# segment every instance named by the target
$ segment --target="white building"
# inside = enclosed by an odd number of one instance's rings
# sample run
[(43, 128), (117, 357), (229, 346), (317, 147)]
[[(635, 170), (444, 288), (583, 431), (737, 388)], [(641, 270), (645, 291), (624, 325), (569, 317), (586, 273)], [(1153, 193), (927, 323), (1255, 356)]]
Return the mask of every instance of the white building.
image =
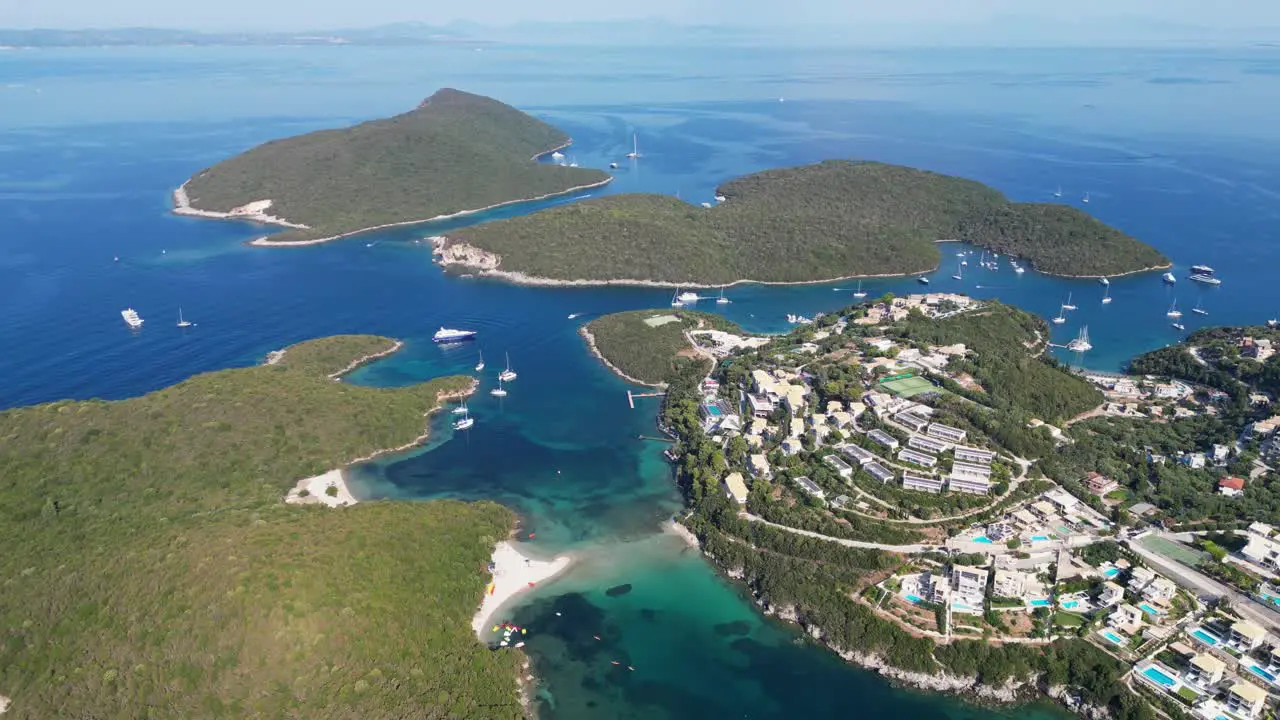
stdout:
[(929, 436), (949, 442), (954, 443), (960, 443), (964, 441), (967, 434), (966, 431), (953, 427), (939, 423), (934, 422), (929, 425), (926, 432)]
[(1244, 718), (1253, 718), (1259, 715), (1266, 701), (1267, 693), (1259, 687), (1242, 682), (1234, 685), (1228, 690), (1226, 697), (1226, 706), (1229, 711)]
[(922, 435), (914, 434), (909, 437), (907, 445), (911, 448), (918, 450), (935, 454), (941, 454), (951, 447), (949, 443)]
[(1266, 635), (1265, 630), (1252, 622), (1242, 620), (1236, 622), (1232, 625), (1228, 636), (1225, 640), (1227, 645), (1242, 653), (1250, 652), (1260, 646), (1264, 640)]
[(1098, 598), (1098, 604), (1102, 607), (1108, 607), (1116, 604), (1122, 601), (1125, 593), (1124, 588), (1112, 581), (1107, 581), (1103, 583), (1103, 588)]
[(748, 459), (748, 468), (751, 474), (757, 478), (768, 479), (772, 476), (771, 472), (771, 468), (766, 455), (762, 453), (750, 455)]
[(803, 449), (803, 445), (800, 439), (794, 437), (790, 437), (782, 441), (780, 447), (783, 453), (789, 456), (793, 456), (799, 454)]
[(953, 474), (948, 477), (947, 483), (948, 489), (959, 492), (982, 495), (989, 493), (991, 485), (990, 479), (984, 478), (978, 478), (959, 476)]
[(1145, 567), (1135, 567), (1130, 570), (1127, 586), (1130, 590), (1136, 593), (1140, 593), (1149, 584), (1156, 579), (1155, 572)]
[(1138, 608), (1130, 604), (1122, 604), (1115, 608), (1107, 618), (1107, 625), (1122, 630), (1130, 634), (1136, 633), (1143, 623), (1143, 612)]
[(927, 468), (931, 468), (937, 466), (937, 457), (908, 448), (904, 448), (898, 452), (897, 456), (899, 460), (912, 463)]
[(994, 460), (995, 456), (994, 452), (982, 449), (964, 446), (956, 446), (954, 450), (955, 459), (959, 461), (983, 464), (989, 464)]
[(943, 487), (943, 481), (935, 478), (917, 475), (910, 473), (904, 473), (902, 485), (904, 489), (922, 491), (932, 493), (940, 493)]
[(1184, 679), (1203, 689), (1208, 690), (1221, 681), (1226, 667), (1224, 662), (1213, 655), (1206, 653), (1201, 653), (1192, 658), (1184, 674)]
[(877, 429), (873, 429), (866, 434), (872, 441), (889, 449), (895, 449), (899, 447), (899, 443), (897, 439), (882, 430)]
[(823, 459), (824, 463), (830, 466), (841, 478), (848, 479), (852, 477), (853, 469), (849, 464), (836, 455), (826, 455)]
[(993, 580), (993, 596), (1005, 598), (1021, 598), (1029, 585), (1029, 579), (1034, 583), (1034, 578), (1028, 578), (1028, 574), (1015, 570), (1006, 570), (996, 569)]
[(954, 592), (971, 597), (983, 597), (986, 593), (986, 587), (989, 573), (987, 569), (967, 566), (953, 565), (951, 573), (951, 585)]
[(1256, 532), (1252, 524), (1247, 534), (1248, 542), (1240, 551), (1242, 555), (1254, 563), (1273, 570), (1280, 569), (1280, 545), (1267, 534)]
[(727, 496), (741, 507), (746, 504), (748, 496), (748, 490), (743, 477), (740, 473), (735, 472), (729, 474), (724, 481)]
[(1171, 600), (1176, 592), (1176, 585), (1171, 581), (1166, 578), (1158, 577), (1145, 587), (1142, 591), (1143, 598), (1149, 601), (1163, 604)]
[(919, 432), (929, 425), (929, 420), (910, 413), (900, 413), (893, 418), (900, 424), (916, 432)]
[(1064, 490), (1058, 489), (1047, 491), (1044, 495), (1045, 500), (1052, 504), (1058, 511), (1064, 514), (1073, 512), (1079, 506), (1079, 501)]
[(853, 444), (847, 444), (839, 447), (839, 451), (851, 460), (861, 465), (865, 465), (876, 460), (877, 456), (871, 452), (860, 446)]
[(895, 473), (884, 466), (876, 462), (869, 462), (863, 466), (863, 470), (870, 474), (874, 478), (882, 483), (886, 483), (895, 479)]
[(990, 477), (993, 472), (989, 466), (958, 462), (953, 462), (951, 473), (955, 476), (966, 477), (976, 479), (986, 479)]
[(796, 484), (800, 486), (802, 490), (810, 495), (819, 499), (824, 499), (825, 495), (824, 491), (808, 477), (799, 477), (794, 480)]

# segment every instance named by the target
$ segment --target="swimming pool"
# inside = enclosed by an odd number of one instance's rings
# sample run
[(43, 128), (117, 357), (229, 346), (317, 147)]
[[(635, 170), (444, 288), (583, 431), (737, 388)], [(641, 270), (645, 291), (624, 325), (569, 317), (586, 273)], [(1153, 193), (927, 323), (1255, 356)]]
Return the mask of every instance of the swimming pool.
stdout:
[(1099, 634), (1106, 639), (1116, 645), (1123, 646), (1127, 644), (1124, 639), (1112, 631), (1109, 630), (1105, 630), (1099, 633)]
[(970, 610), (969, 606), (963, 603), (955, 602), (957, 603), (952, 603), (952, 610), (959, 611), (966, 611)]
[(1051, 606), (1052, 602), (1048, 599), (1034, 599), (1029, 601), (1029, 604), (1033, 607), (1046, 607)]
[(1154, 666), (1150, 666), (1142, 671), (1142, 675), (1167, 689), (1171, 689), (1177, 685), (1177, 681)]
[(993, 541), (989, 537), (983, 536), (977, 536), (972, 539), (972, 542), (982, 544), (993, 544)]
[(717, 417), (721, 416), (722, 412), (718, 406), (713, 404), (707, 404), (706, 409), (708, 414), (713, 417)]
[(1034, 535), (1030, 538), (1032, 542), (1042, 542), (1050, 540), (1046, 535)]
[(1272, 673), (1256, 665), (1248, 664), (1246, 666), (1251, 672), (1272, 684), (1276, 684), (1276, 676)]
[(1080, 604), (1080, 602), (1075, 600), (1071, 600), (1062, 603), (1063, 609), (1071, 610), (1077, 608)]
[(1115, 567), (1110, 567), (1103, 571), (1103, 576), (1109, 579), (1116, 577), (1120, 573), (1120, 569)]
[(1210, 646), (1216, 646), (1221, 643), (1220, 639), (1210, 634), (1199, 628), (1197, 628), (1191, 632), (1194, 637)]
[(1139, 609), (1148, 614), (1154, 616), (1158, 616), (1164, 614), (1159, 610), (1147, 603), (1142, 603), (1138, 605)]
[(903, 597), (913, 604), (918, 604), (924, 601), (922, 598), (916, 595), (912, 594), (908, 594)]

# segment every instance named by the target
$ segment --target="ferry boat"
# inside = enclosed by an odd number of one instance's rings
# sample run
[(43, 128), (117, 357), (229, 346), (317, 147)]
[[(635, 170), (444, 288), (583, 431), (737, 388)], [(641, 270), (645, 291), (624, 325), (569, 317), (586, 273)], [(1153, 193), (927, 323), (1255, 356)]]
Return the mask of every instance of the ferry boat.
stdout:
[(1162, 276), (1163, 281), (1168, 284), (1175, 284), (1177, 280), (1175, 276), (1170, 272), (1165, 272)]
[(474, 331), (453, 329), (446, 328), (442, 326), (433, 336), (434, 343), (450, 343), (473, 339), (478, 334)]
[(1189, 279), (1204, 284), (1217, 286), (1221, 284), (1221, 280), (1211, 275), (1205, 274), (1198, 273), (1190, 275)]
[(135, 329), (141, 327), (144, 321), (133, 308), (127, 308), (121, 311), (121, 314), (124, 320), (130, 327)]
[(509, 354), (506, 354), (506, 367), (499, 375), (499, 380), (508, 382), (517, 379), (517, 374), (510, 368)]

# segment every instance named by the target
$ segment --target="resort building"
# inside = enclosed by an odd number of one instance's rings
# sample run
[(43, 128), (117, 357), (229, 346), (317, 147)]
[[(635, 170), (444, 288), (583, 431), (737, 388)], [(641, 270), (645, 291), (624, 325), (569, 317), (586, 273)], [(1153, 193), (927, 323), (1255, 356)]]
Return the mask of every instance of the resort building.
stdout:
[(1143, 611), (1130, 604), (1121, 604), (1107, 617), (1107, 624), (1129, 634), (1134, 634), (1140, 629), (1143, 622)]
[(1245, 683), (1237, 683), (1227, 691), (1225, 704), (1228, 710), (1236, 715), (1246, 718), (1256, 717), (1261, 711), (1265, 703), (1267, 695), (1265, 691), (1258, 687)]
[(837, 455), (828, 455), (823, 458), (824, 463), (831, 467), (841, 478), (848, 479), (852, 477), (853, 472), (853, 468), (846, 462)]
[(762, 453), (750, 455), (748, 459), (748, 468), (751, 474), (756, 478), (767, 479), (772, 478), (771, 469), (766, 455)]
[(1064, 514), (1073, 512), (1079, 505), (1079, 501), (1064, 490), (1058, 489), (1054, 489), (1045, 493), (1043, 497), (1059, 511)]
[(1134, 592), (1140, 592), (1150, 583), (1155, 579), (1156, 575), (1153, 571), (1145, 567), (1135, 567), (1131, 569), (1129, 579), (1127, 584), (1129, 589)]
[(982, 495), (989, 493), (991, 484), (989, 479), (958, 476), (953, 474), (948, 477), (947, 484), (948, 489), (959, 492)]
[(788, 437), (797, 438), (804, 434), (805, 429), (803, 419), (795, 417), (792, 417), (789, 424), (789, 428)]
[(745, 506), (748, 495), (748, 490), (743, 477), (740, 473), (735, 472), (729, 474), (724, 481), (727, 496), (734, 501), (740, 506)]
[(904, 426), (909, 428), (915, 432), (920, 432), (929, 425), (929, 420), (911, 413), (900, 413), (894, 417), (895, 421)]
[(1171, 600), (1176, 592), (1176, 585), (1171, 581), (1163, 577), (1158, 577), (1141, 590), (1143, 598), (1151, 602), (1164, 604)]
[(1241, 620), (1234, 623), (1231, 627), (1229, 635), (1225, 640), (1227, 645), (1242, 653), (1250, 652), (1261, 645), (1265, 638), (1266, 633), (1264, 629), (1253, 623)]
[(828, 413), (829, 423), (838, 428), (847, 428), (853, 425), (854, 418), (851, 413), (843, 411)]
[(797, 477), (794, 482), (804, 491), (808, 494), (819, 499), (824, 499), (825, 495), (824, 491), (817, 484), (807, 477)]
[(1244, 557), (1257, 564), (1273, 570), (1280, 569), (1280, 544), (1271, 539), (1268, 532), (1264, 533), (1256, 531), (1254, 526), (1261, 524), (1255, 522), (1249, 529), (1247, 534), (1248, 542), (1240, 551)]
[(985, 596), (989, 571), (983, 568), (955, 565), (951, 571), (951, 587), (955, 593), (973, 597), (981, 598)]
[(948, 443), (922, 435), (914, 434), (909, 437), (907, 445), (911, 448), (922, 451), (935, 454), (939, 454), (945, 451), (952, 446)]
[(1089, 492), (1098, 496), (1103, 496), (1118, 489), (1119, 485), (1116, 481), (1096, 472), (1090, 472), (1082, 483)]
[(977, 463), (982, 464), (989, 464), (995, 459), (995, 453), (991, 451), (965, 446), (955, 446), (954, 451), (955, 459), (960, 461)]
[(1184, 679), (1203, 689), (1208, 690), (1221, 681), (1226, 667), (1224, 662), (1213, 655), (1206, 653), (1201, 653), (1194, 656), (1190, 661), (1184, 675)]
[(937, 457), (908, 448), (904, 448), (898, 452), (897, 456), (899, 460), (915, 464), (927, 468), (931, 468), (937, 466)]
[(992, 596), (1006, 598), (1019, 598), (1023, 596), (1028, 586), (1028, 577), (1026, 573), (1013, 570), (998, 570), (994, 572)]
[(810, 389), (804, 385), (788, 385), (786, 393), (784, 397), (784, 403), (793, 417), (803, 415), (807, 405), (806, 396)]
[(992, 473), (990, 466), (977, 465), (958, 461), (953, 463), (951, 474), (954, 476), (966, 477), (976, 479), (988, 479)]
[(757, 418), (766, 418), (771, 415), (775, 410), (775, 403), (766, 396), (759, 394), (751, 394), (747, 396), (749, 408), (753, 416)]
[(1280, 671), (1280, 646), (1272, 647), (1268, 655), (1268, 664), (1267, 669), (1274, 674), (1278, 671)]
[(930, 477), (916, 475), (909, 473), (904, 473), (903, 478), (902, 485), (904, 489), (922, 491), (932, 493), (940, 493), (943, 487), (943, 480)]
[(842, 402), (837, 400), (829, 400), (826, 405), (826, 413), (829, 415), (834, 413), (844, 411), (844, 406)]
[(884, 431), (877, 429), (873, 429), (866, 434), (873, 442), (890, 449), (896, 449), (900, 446), (898, 440)]
[(1102, 607), (1108, 607), (1116, 604), (1123, 600), (1125, 591), (1123, 587), (1112, 581), (1107, 581), (1103, 583), (1102, 590), (1098, 598), (1098, 604)]
[(863, 470), (882, 483), (887, 483), (895, 480), (895, 473), (884, 466), (876, 462), (870, 462), (863, 466)]
[(839, 451), (851, 460), (861, 465), (865, 465), (878, 459), (873, 453), (860, 446), (852, 444), (847, 444), (840, 447)]
[(780, 448), (785, 455), (792, 456), (799, 454), (803, 449), (803, 444), (797, 437), (790, 437), (782, 441)]
[(954, 443), (960, 443), (964, 441), (967, 434), (966, 431), (939, 423), (934, 422), (929, 425), (926, 432), (929, 436), (949, 442)]

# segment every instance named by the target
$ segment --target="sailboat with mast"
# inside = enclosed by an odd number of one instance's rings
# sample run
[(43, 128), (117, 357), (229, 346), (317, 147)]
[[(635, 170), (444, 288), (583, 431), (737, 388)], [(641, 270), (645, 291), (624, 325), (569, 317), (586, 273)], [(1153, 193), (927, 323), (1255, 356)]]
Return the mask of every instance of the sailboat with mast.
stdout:
[(182, 310), (180, 306), (179, 311), (179, 316), (177, 324), (177, 328), (187, 328), (193, 326), (192, 322), (186, 320), (183, 316)]
[(1209, 314), (1202, 306), (1202, 299), (1200, 299), (1192, 310), (1192, 312), (1199, 315), (1206, 316)]
[(1112, 298), (1110, 298), (1109, 293), (1110, 285), (1108, 284), (1104, 289), (1104, 296), (1102, 299), (1102, 304), (1109, 304), (1112, 302)]
[(630, 154), (629, 152), (626, 157), (632, 159), (637, 159), (641, 157), (641, 155), (638, 150), (638, 134), (633, 132), (633, 150)]
[(1058, 186), (1057, 190), (1055, 191), (1053, 195), (1056, 199), (1062, 197), (1062, 190), (1061, 186)]
[(868, 295), (862, 288), (862, 282), (860, 279), (856, 290), (852, 295), (855, 298), (860, 299), (864, 298)]
[(1082, 202), (1087, 205), (1090, 201), (1090, 197), (1088, 192), (1086, 192), (1083, 197)]
[(483, 355), (482, 351), (479, 351), (479, 356), (478, 361), (475, 367), (475, 371), (478, 372), (482, 371), (486, 367), (483, 359)]
[(728, 304), (732, 301), (724, 295), (724, 288), (725, 287), (721, 286), (719, 296), (716, 301), (716, 304)]
[(1062, 310), (1073, 311), (1079, 308), (1072, 303), (1072, 293), (1069, 292), (1068, 298), (1066, 302), (1062, 305)]
[(469, 416), (465, 403), (461, 407), (462, 410), (461, 417), (452, 423), (452, 427), (456, 430), (465, 430), (471, 428), (474, 424), (474, 419)]
[(679, 295), (679, 289), (678, 286), (673, 295), (670, 305), (673, 307), (683, 307), (684, 304)]
[(517, 374), (511, 369), (509, 357), (509, 352), (506, 356), (506, 367), (499, 375), (499, 380), (508, 382), (513, 381), (517, 378)]
[(503, 386), (503, 382), (500, 375), (499, 380), (499, 386), (491, 390), (490, 393), (492, 396), (499, 397), (504, 397), (508, 395), (507, 390)]
[(962, 267), (964, 266), (958, 265), (957, 268), (957, 273), (952, 276), (953, 279), (958, 280), (963, 280)]
[(1060, 312), (1056, 317), (1052, 319), (1052, 323), (1058, 325), (1064, 324), (1066, 320), (1065, 315), (1065, 310), (1060, 308)]
[(1081, 330), (1077, 337), (1066, 346), (1073, 352), (1080, 353), (1087, 352), (1093, 348), (1089, 338), (1088, 327), (1084, 326)]
[(1174, 299), (1169, 310), (1166, 315), (1171, 318), (1179, 318), (1183, 316), (1182, 312), (1177, 309), (1176, 304), (1176, 299)]

